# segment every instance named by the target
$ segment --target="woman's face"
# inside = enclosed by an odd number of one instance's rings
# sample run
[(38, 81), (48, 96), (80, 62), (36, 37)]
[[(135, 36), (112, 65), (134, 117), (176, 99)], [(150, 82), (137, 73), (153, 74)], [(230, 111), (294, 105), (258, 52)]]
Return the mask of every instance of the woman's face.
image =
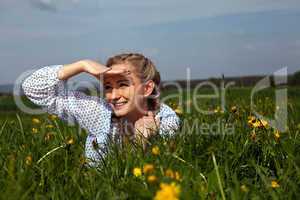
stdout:
[(143, 100), (144, 94), (142, 84), (140, 79), (135, 72), (135, 70), (130, 64), (125, 63), (123, 64), (117, 64), (112, 66), (113, 69), (120, 70), (129, 70), (130, 72), (125, 74), (107, 75), (104, 76), (103, 84), (104, 88), (105, 98), (112, 108), (114, 112), (117, 117), (128, 116), (133, 114), (140, 113), (143, 107)]

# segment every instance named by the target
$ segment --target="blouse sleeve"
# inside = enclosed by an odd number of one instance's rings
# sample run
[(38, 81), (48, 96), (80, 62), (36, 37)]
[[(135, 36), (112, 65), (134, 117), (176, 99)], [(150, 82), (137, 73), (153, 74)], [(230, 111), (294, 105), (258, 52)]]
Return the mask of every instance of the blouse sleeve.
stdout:
[(178, 116), (176, 115), (175, 111), (165, 104), (162, 103), (160, 107), (160, 111), (159, 111), (158, 115), (160, 119), (160, 129), (159, 131), (160, 135), (172, 135), (179, 129), (180, 125), (180, 120)]
[[(64, 65), (54, 65), (52, 66), (46, 66), (35, 71), (23, 81), (22, 86), (24, 93), (32, 102), (42, 107), (49, 113), (58, 115), (59, 118), (65, 121), (75, 121), (83, 128), (89, 132), (88, 138), (96, 138), (97, 144), (104, 144), (107, 136), (110, 130), (111, 109), (104, 99), (102, 99), (96, 96), (89, 96), (79, 91), (68, 90), (67, 85), (67, 81), (58, 79), (58, 71)], [(86, 146), (87, 150), (91, 151), (90, 146)], [(94, 141), (89, 141), (89, 144)]]

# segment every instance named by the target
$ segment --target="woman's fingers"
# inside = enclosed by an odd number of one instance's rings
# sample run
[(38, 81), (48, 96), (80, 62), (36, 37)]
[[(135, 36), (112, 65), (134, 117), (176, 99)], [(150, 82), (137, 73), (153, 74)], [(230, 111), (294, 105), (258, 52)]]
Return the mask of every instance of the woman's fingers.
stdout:
[(153, 120), (154, 120), (154, 121), (158, 126), (159, 124), (159, 120), (160, 122), (159, 117), (158, 115), (157, 117), (153, 111), (148, 111), (148, 114), (147, 112), (148, 116), (147, 117)]
[(127, 70), (114, 69), (110, 67), (104, 70), (99, 73), (93, 75), (99, 80), (102, 80), (103, 76), (107, 76), (120, 75), (126, 75), (130, 73), (131, 72), (127, 72), (129, 71)]
[(106, 73), (112, 70), (111, 66), (110, 68), (109, 66), (107, 69), (102, 72), (105, 73)]
[(148, 116), (153, 117), (155, 116), (154, 112), (152, 111), (148, 111), (147, 114)]
[(123, 69), (116, 69), (110, 68), (112, 69), (104, 72), (106, 76), (107, 75), (111, 75), (122, 74), (128, 74), (131, 72), (129, 70)]

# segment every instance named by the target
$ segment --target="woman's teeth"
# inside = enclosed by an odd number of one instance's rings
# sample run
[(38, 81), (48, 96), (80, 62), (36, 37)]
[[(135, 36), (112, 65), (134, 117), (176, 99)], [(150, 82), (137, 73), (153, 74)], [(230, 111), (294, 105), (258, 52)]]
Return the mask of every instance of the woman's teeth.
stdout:
[(120, 103), (116, 103), (112, 104), (116, 107), (118, 107), (122, 106), (128, 102), (118, 102)]

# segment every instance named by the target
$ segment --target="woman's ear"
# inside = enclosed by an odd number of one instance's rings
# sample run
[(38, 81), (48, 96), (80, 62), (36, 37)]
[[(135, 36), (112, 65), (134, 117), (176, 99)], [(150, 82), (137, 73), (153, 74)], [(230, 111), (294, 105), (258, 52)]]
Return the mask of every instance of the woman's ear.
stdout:
[(144, 85), (144, 97), (146, 97), (150, 96), (153, 91), (155, 87), (155, 83), (151, 80), (147, 81)]

